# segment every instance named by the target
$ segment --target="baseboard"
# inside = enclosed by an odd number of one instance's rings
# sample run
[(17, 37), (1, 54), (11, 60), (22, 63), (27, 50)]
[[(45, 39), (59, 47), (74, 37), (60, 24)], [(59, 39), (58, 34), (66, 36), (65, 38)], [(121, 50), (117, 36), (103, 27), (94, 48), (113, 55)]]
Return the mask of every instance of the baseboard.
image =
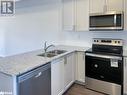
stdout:
[(76, 80), (75, 82), (76, 84), (85, 85), (85, 82), (83, 82)]
[(76, 82), (71, 82), (64, 90), (63, 94), (67, 92), (74, 84)]

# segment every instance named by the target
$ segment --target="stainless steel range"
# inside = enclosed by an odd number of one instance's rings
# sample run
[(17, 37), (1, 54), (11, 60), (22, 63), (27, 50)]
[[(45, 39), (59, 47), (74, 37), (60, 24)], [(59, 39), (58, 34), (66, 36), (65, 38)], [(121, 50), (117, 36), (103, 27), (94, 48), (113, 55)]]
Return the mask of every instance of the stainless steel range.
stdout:
[(93, 39), (92, 49), (90, 49), (85, 52), (86, 62), (86, 67), (85, 65), (86, 71), (86, 87), (93, 90), (101, 92), (106, 94), (113, 95), (123, 95), (123, 90), (122, 92), (123, 86), (123, 56), (122, 58), (123, 52), (123, 41), (120, 39), (100, 39), (97, 38)]

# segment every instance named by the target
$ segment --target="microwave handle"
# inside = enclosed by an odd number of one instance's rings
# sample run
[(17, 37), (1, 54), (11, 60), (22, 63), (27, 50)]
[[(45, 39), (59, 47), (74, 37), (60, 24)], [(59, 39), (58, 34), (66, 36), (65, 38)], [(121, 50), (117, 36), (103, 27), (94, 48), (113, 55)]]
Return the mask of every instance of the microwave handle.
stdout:
[(104, 58), (111, 59), (122, 60), (122, 57), (114, 56), (110, 56), (98, 54), (87, 53), (84, 55), (94, 57)]
[(117, 15), (115, 13), (114, 18), (114, 26), (116, 26), (117, 20)]

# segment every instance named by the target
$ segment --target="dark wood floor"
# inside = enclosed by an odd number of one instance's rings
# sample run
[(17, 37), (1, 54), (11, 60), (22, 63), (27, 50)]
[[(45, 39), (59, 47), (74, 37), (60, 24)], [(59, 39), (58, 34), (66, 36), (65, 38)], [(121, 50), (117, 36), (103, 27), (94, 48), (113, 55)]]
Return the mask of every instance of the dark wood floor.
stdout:
[(104, 94), (92, 91), (92, 90), (87, 89), (83, 86), (76, 84), (75, 84), (63, 95), (104, 95)]

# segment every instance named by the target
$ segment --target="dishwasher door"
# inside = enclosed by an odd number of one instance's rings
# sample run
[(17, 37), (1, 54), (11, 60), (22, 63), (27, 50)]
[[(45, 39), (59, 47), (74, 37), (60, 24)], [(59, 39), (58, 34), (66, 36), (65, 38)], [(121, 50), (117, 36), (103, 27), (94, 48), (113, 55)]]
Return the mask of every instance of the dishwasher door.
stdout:
[(51, 63), (47, 64), (38, 68), (28, 72), (18, 77), (18, 95), (51, 95), (51, 64), (49, 64)]

